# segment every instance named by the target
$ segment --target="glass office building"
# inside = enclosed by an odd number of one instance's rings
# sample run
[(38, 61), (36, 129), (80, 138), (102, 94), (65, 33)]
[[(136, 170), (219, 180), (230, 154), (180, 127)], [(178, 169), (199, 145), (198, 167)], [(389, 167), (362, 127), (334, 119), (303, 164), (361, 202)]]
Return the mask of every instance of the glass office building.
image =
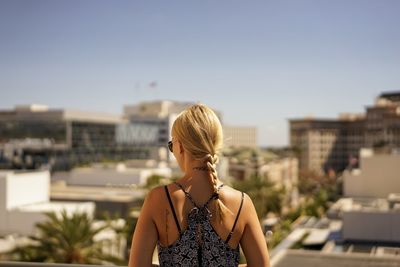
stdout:
[(117, 129), (125, 127), (129, 123), (120, 116), (101, 113), (86, 112), (58, 109), (49, 109), (44, 106), (30, 105), (28, 106), (18, 106), (13, 110), (0, 111), (0, 161), (2, 166), (17, 168), (36, 168), (40, 165), (50, 164), (53, 169), (68, 169), (75, 165), (83, 164), (98, 161), (109, 161), (131, 159), (145, 159), (150, 157), (150, 146), (134, 146), (123, 142), (119, 142), (117, 136)]

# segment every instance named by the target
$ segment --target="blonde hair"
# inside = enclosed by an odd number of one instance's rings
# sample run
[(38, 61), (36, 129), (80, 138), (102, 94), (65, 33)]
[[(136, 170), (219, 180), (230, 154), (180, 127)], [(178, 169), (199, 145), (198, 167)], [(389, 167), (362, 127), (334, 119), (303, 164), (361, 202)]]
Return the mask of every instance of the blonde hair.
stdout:
[[(172, 127), (172, 134), (181, 142), (183, 147), (197, 160), (200, 160), (207, 164), (208, 169), (211, 173), (211, 177), (210, 181), (213, 187), (214, 193), (217, 193), (217, 184), (218, 178), (216, 169), (216, 165), (219, 159), (218, 154), (219, 154), (223, 144), (223, 133), (220, 121), (214, 111), (205, 105), (199, 103), (191, 106), (179, 114)], [(232, 213), (223, 203), (218, 197), (215, 202), (217, 217), (221, 223), (227, 212)]]

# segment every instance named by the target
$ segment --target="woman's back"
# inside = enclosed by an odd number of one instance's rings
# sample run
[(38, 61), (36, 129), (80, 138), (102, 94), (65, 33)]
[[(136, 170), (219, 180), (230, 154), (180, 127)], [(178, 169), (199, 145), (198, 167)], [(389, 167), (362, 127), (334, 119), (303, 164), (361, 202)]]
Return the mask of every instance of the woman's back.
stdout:
[[(181, 183), (174, 183), (164, 187), (164, 193), (159, 192), (160, 197), (160, 204), (165, 211), (165, 216), (158, 216), (155, 222), (159, 236), (158, 245), (160, 266), (237, 266), (239, 261), (239, 242), (243, 229), (243, 223), (240, 216), (245, 194), (219, 183), (217, 193), (212, 193), (211, 189), (206, 194), (207, 188), (196, 188), (188, 192)], [(227, 215), (221, 223), (217, 221), (214, 202), (218, 197), (233, 213)], [(155, 212), (159, 215), (163, 212)]]
[(236, 266), (239, 259), (239, 243), (244, 253), (248, 266), (269, 266), (268, 251), (255, 208), (250, 198), (245, 194), (227, 186), (222, 186), (217, 173), (218, 154), (221, 150), (223, 141), (222, 126), (216, 114), (207, 106), (200, 104), (196, 104), (181, 112), (173, 123), (171, 134), (171, 139), (167, 144), (169, 150), (174, 156), (179, 167), (184, 174), (182, 178), (166, 187), (162, 186), (152, 189), (147, 196), (141, 210), (133, 238), (129, 263), (129, 267), (144, 266), (151, 266), (151, 260), (154, 249), (158, 245), (161, 265), (172, 266)]
[[(180, 236), (176, 223), (165, 192), (164, 186), (160, 186), (151, 190), (147, 196), (143, 205), (136, 227), (132, 242), (129, 264), (130, 267), (143, 266), (151, 266), (153, 250), (156, 245), (169, 246), (178, 240)], [(269, 267), (269, 262), (268, 251), (262, 230), (253, 204), (248, 195), (244, 193), (243, 203), (242, 208), (233, 233), (228, 243), (229, 247), (235, 249), (239, 244), (243, 251), (248, 267), (259, 266)], [(228, 214), (220, 225), (214, 215), (210, 221), (212, 226), (215, 230), (216, 234), (223, 240), (228, 236), (236, 218), (236, 214), (240, 206), (241, 198), (242, 193), (228, 186), (223, 186), (220, 190), (220, 199), (234, 214)], [(167, 186), (176, 214), (177, 220), (183, 232), (188, 227), (186, 218), (193, 206), (179, 187), (173, 184)], [(188, 190), (197, 204), (204, 204), (209, 197), (210, 193), (201, 188), (194, 186), (192, 187), (199, 190)], [(172, 266), (186, 266), (181, 264), (171, 265)], [(215, 214), (213, 206), (210, 211)]]

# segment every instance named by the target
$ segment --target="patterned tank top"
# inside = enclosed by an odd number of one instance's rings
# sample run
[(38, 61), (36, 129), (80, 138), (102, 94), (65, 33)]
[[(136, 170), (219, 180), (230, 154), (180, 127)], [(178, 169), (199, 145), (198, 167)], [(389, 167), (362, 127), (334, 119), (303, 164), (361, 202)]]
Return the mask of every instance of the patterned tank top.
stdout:
[(229, 246), (228, 243), (234, 231), (243, 203), (243, 191), (242, 193), (241, 202), (232, 228), (225, 240), (221, 239), (210, 223), (210, 219), (212, 215), (207, 205), (213, 200), (218, 199), (219, 195), (219, 189), (225, 184), (221, 184), (217, 189), (217, 192), (213, 194), (204, 205), (200, 207), (196, 204), (191, 196), (179, 183), (175, 182), (176, 185), (180, 187), (190, 201), (194, 206), (189, 213), (187, 218), (188, 226), (186, 230), (182, 231), (179, 224), (167, 186), (165, 186), (165, 191), (180, 235), (177, 241), (168, 246), (162, 246), (159, 240), (157, 244), (160, 267), (181, 266), (203, 266), (212, 267), (216, 266), (220, 267), (225, 266), (229, 267), (238, 266), (240, 253), (239, 245), (234, 249)]

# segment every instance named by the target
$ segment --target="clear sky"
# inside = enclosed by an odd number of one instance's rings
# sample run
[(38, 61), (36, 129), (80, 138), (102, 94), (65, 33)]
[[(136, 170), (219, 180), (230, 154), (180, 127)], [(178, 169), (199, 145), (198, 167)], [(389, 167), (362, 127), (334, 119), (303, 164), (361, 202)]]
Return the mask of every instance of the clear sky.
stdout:
[(400, 90), (400, 0), (368, 0), (262, 1), (226, 0), (176, 1), (172, 0), (112, 1), (93, 0), (77, 1), (37, 1), (0, 0), (0, 109), (13, 108), (16, 104), (39, 103), (55, 108), (69, 108), (120, 114), (124, 105), (137, 103), (144, 100), (158, 100), (163, 99), (202, 102), (221, 111), (227, 124), (259, 127), (259, 145), (279, 146), (288, 144), (288, 119), (302, 117), (312, 114), (316, 117), (335, 117), (342, 112), (363, 112), (380, 92)]

